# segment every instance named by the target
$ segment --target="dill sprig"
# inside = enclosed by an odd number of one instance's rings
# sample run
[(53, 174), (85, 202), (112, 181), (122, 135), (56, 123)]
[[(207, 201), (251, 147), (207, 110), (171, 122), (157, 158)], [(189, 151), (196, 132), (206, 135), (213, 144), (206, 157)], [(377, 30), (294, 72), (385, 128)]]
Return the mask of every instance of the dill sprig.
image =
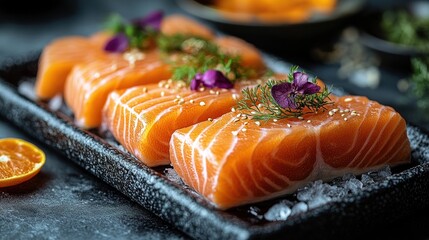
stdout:
[(247, 77), (253, 73), (251, 69), (241, 66), (239, 57), (222, 53), (216, 44), (208, 40), (193, 36), (179, 35), (170, 36), (160, 35), (157, 39), (157, 45), (159, 49), (173, 57), (168, 60), (173, 67), (173, 80), (181, 80), (189, 83), (197, 73), (201, 73), (211, 69), (219, 70), (232, 82)]
[(411, 80), (413, 84), (413, 92), (417, 99), (417, 105), (426, 112), (429, 110), (429, 78), (428, 80), (429, 72), (429, 57), (424, 58), (416, 58), (412, 59), (413, 73)]
[[(295, 117), (299, 117), (305, 114), (316, 113), (322, 109), (322, 110), (326, 109), (325, 106), (332, 103), (329, 98), (330, 92), (326, 85), (323, 90), (314, 94), (299, 94), (292, 96), (294, 103), (294, 107), (287, 107), (285, 108), (280, 105), (272, 95), (272, 88), (277, 85), (284, 83), (292, 83), (294, 78), (293, 74), (299, 67), (293, 67), (289, 75), (288, 79), (279, 81), (271, 79), (262, 84), (258, 84), (257, 86), (243, 89), (242, 92), (243, 98), (238, 101), (238, 108), (247, 112), (251, 115), (253, 120), (262, 120), (279, 119)], [(316, 77), (311, 82), (316, 83)]]
[(416, 16), (404, 10), (399, 10), (395, 11), (391, 10), (392, 11), (387, 11), (383, 14), (381, 23), (381, 27), (385, 36), (388, 40), (396, 43), (415, 47), (423, 51), (429, 51), (429, 18), (421, 17)]

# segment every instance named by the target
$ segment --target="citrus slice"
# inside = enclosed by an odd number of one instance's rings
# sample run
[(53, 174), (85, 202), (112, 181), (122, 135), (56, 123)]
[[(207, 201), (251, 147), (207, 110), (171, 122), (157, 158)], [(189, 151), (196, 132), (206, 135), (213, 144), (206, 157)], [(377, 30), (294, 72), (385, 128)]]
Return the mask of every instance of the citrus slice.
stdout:
[(26, 141), (20, 139), (10, 138), (0, 139), (0, 187), (4, 187), (16, 185), (20, 183), (24, 182), (32, 178), (38, 173), (45, 162), (45, 155), (43, 151), (34, 145)]

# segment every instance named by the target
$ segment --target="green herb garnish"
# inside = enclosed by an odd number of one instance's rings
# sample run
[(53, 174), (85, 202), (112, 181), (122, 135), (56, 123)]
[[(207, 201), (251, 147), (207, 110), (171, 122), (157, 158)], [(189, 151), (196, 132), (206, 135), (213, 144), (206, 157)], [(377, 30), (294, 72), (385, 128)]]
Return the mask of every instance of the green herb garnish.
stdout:
[(413, 88), (413, 93), (418, 99), (417, 103), (418, 107), (427, 111), (429, 110), (429, 57), (424, 58), (416, 58), (412, 59), (413, 73), (411, 81), (414, 85)]
[(315, 77), (312, 82), (308, 81), (308, 75), (304, 73), (296, 71), (298, 67), (293, 67), (287, 80), (280, 81), (272, 80), (268, 80), (265, 84), (260, 84), (255, 87), (242, 90), (243, 97), (238, 103), (238, 108), (249, 112), (254, 120), (261, 120), (280, 119), (294, 117), (299, 117), (305, 114), (312, 113), (316, 113), (321, 109), (325, 109), (325, 105), (332, 104), (329, 100), (329, 96), (330, 92), (326, 86), (321, 92), (319, 87), (315, 82)]
[(387, 11), (383, 14), (381, 24), (386, 39), (395, 43), (412, 46), (424, 51), (429, 51), (429, 18), (425, 18), (414, 16), (410, 13), (404, 10), (399, 10), (397, 11)]

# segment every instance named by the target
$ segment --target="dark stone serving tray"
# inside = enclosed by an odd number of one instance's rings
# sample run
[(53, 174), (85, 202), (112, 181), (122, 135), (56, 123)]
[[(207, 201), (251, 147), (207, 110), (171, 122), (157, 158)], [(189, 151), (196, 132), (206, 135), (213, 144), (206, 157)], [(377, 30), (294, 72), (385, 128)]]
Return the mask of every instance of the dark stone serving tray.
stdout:
[[(87, 131), (79, 129), (68, 115), (60, 111), (50, 111), (47, 103), (32, 101), (17, 92), (19, 81), (33, 79), (37, 71), (37, 54), (23, 58), (6, 61), (0, 68), (0, 115), (14, 124), (30, 135), (42, 141), (88, 171), (109, 184), (161, 218), (194, 238), (205, 239), (234, 239), (281, 238), (296, 239), (300, 238), (323, 239), (335, 237), (349, 237), (365, 228), (397, 219), (412, 211), (416, 211), (429, 205), (429, 134), (416, 126), (408, 125), (408, 133), (412, 147), (412, 164), (394, 169), (393, 175), (380, 182), (375, 183), (359, 192), (325, 204), (282, 221), (270, 222), (254, 218), (248, 213), (249, 206), (238, 207), (227, 211), (217, 210), (204, 199), (193, 191), (167, 178), (164, 174), (165, 168), (149, 168), (130, 155), (110, 144), (98, 135), (97, 131)], [(288, 65), (269, 56), (265, 56), (268, 64), (277, 71), (288, 69)], [(269, 205), (269, 201), (255, 206), (263, 207)]]

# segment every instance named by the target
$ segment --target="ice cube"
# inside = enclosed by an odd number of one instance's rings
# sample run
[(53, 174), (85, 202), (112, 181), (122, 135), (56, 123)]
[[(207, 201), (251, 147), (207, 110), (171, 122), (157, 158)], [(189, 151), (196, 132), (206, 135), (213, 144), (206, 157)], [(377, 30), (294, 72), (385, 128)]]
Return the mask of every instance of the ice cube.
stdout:
[(293, 206), (291, 210), (291, 215), (294, 215), (306, 212), (308, 209), (308, 207), (306, 203), (303, 202), (299, 202)]
[(369, 174), (363, 174), (361, 177), (361, 181), (363, 185), (363, 186), (367, 186), (373, 184), (374, 182), (374, 181)]
[(250, 214), (258, 218), (258, 219), (262, 219), (264, 217), (260, 214), (261, 210), (261, 209), (255, 206), (251, 206), (248, 211)]
[(49, 101), (48, 105), (50, 110), (53, 111), (57, 111), (61, 108), (63, 100), (61, 95), (56, 95)]
[(166, 168), (164, 171), (166, 177), (170, 180), (178, 184), (183, 184), (183, 183), (180, 177), (177, 173), (173, 168)]
[(284, 202), (281, 202), (274, 205), (264, 214), (264, 218), (269, 221), (276, 221), (285, 220), (290, 216), (291, 212), (291, 208)]
[(347, 180), (344, 185), (344, 188), (348, 189), (350, 192), (354, 193), (354, 194), (358, 192), (362, 189), (363, 185), (363, 183), (359, 180), (355, 178), (354, 178)]
[(37, 100), (37, 96), (36, 96), (34, 88), (34, 84), (32, 82), (28, 81), (23, 81), (18, 85), (18, 89), (17, 89), (20, 94), (26, 97), (31, 100)]
[(392, 175), (392, 174), (391, 170), (389, 166), (386, 166), (386, 167), (378, 171), (378, 176), (382, 178), (386, 178)]
[(322, 196), (317, 196), (308, 202), (308, 209), (312, 209), (318, 207), (327, 203), (331, 201), (332, 199), (330, 197), (321, 195)]

